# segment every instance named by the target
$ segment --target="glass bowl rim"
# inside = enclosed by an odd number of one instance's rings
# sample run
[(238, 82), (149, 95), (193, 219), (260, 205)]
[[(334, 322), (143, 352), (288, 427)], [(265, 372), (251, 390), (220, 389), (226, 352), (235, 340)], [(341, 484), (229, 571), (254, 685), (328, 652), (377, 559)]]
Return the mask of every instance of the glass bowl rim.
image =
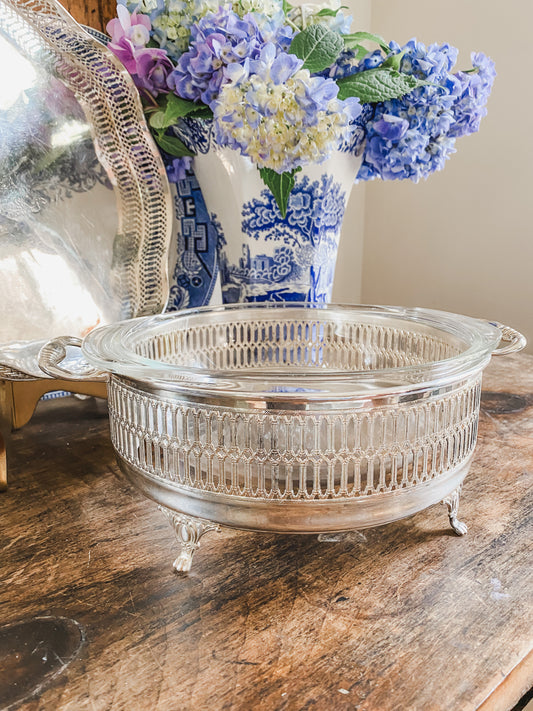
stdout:
[[(145, 382), (156, 382), (174, 388), (203, 392), (210, 391), (232, 395), (245, 393), (274, 398), (287, 395), (287, 388), (277, 392), (274, 384), (281, 379), (297, 376), (304, 392), (290, 391), (291, 396), (305, 398), (307, 394), (323, 395), (343, 393), (347, 396), (359, 392), (362, 386), (367, 391), (419, 388), (434, 383), (440, 385), (485, 366), (502, 337), (498, 327), (486, 321), (447, 312), (415, 307), (337, 304), (313, 304), (301, 302), (266, 303), (262, 302), (201, 307), (169, 313), (131, 319), (97, 328), (85, 337), (82, 346), (84, 356), (90, 364), (103, 371)], [(422, 325), (455, 337), (465, 344), (465, 349), (460, 353), (445, 359), (420, 364), (367, 370), (325, 369), (304, 367), (299, 369), (251, 368), (215, 370), (203, 367), (177, 365), (141, 356), (127, 343), (136, 336), (150, 337), (162, 332), (167, 323), (181, 323), (186, 331), (188, 319), (217, 318), (222, 323), (240, 323), (235, 317), (236, 312), (251, 313), (258, 310), (266, 319), (268, 311), (277, 312), (302, 311), (325, 312), (334, 317), (345, 318), (357, 315), (383, 322), (387, 319)]]

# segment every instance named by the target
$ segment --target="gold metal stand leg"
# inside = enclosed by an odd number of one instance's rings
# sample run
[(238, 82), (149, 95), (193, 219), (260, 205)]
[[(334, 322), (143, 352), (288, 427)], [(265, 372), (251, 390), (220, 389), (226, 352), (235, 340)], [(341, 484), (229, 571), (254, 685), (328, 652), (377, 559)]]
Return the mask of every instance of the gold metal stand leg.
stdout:
[(12, 422), (13, 414), (13, 382), (0, 380), (0, 491), (5, 491), (7, 488), (7, 460), (6, 443), (13, 426)]
[(3, 491), (7, 489), (7, 462), (5, 445), (4, 438), (0, 432), (0, 491)]
[(40, 379), (38, 380), (26, 380), (16, 381), (0, 380), (0, 491), (7, 489), (7, 466), (6, 445), (11, 431), (20, 428), (29, 422), (41, 397), (48, 392), (61, 390), (103, 398), (107, 397), (106, 387), (104, 383), (90, 382), (79, 382), (50, 379)]

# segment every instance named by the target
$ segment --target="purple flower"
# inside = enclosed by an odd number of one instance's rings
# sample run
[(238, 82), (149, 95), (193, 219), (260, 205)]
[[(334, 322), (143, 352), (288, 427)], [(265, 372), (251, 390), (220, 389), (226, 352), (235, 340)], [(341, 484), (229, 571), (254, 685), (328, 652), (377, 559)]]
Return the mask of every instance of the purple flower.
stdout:
[(382, 138), (390, 141), (394, 143), (400, 140), (406, 133), (409, 127), (409, 122), (402, 118), (387, 114), (383, 114), (382, 118), (375, 122), (372, 129)]
[(169, 182), (176, 183), (181, 180), (185, 180), (187, 176), (187, 171), (191, 169), (192, 161), (192, 157), (173, 158), (170, 162), (166, 162), (166, 171)]
[(119, 3), (117, 10), (118, 17), (113, 19), (108, 23), (106, 28), (111, 38), (108, 47), (123, 64), (129, 73), (133, 75), (137, 74), (137, 59), (139, 52), (143, 51), (150, 38), (151, 23), (149, 18), (135, 10), (130, 14), (127, 8)]
[(136, 49), (130, 40), (123, 36), (117, 43), (109, 42), (108, 47), (122, 63), (128, 72), (133, 75), (137, 72), (136, 55)]
[(134, 77), (136, 85), (149, 91), (155, 98), (160, 93), (168, 93), (169, 91), (167, 84), (168, 75), (172, 72), (173, 66), (165, 51), (157, 48), (147, 48), (139, 51), (136, 55), (136, 77)]
[(107, 25), (106, 29), (111, 38), (111, 43), (117, 45), (124, 38), (128, 39), (136, 47), (145, 47), (150, 38), (151, 23), (149, 18), (142, 14), (138, 14), (135, 9), (131, 15), (125, 6), (119, 4), (117, 7), (117, 18), (112, 19)]
[[(267, 44), (266, 39), (276, 41), (276, 31), (274, 22), (259, 29), (254, 14), (248, 14), (241, 18), (232, 10), (221, 7), (217, 13), (209, 13), (192, 26), (190, 50), (181, 55), (176, 68), (168, 78), (168, 85), (179, 97), (211, 105), (217, 97), (222, 86), (232, 80), (239, 72), (234, 70), (228, 71), (232, 64), (247, 66), (247, 62), (258, 59), (262, 48)], [(276, 68), (278, 79), (290, 69), (282, 60)], [(285, 28), (278, 26), (282, 39), (290, 35)]]

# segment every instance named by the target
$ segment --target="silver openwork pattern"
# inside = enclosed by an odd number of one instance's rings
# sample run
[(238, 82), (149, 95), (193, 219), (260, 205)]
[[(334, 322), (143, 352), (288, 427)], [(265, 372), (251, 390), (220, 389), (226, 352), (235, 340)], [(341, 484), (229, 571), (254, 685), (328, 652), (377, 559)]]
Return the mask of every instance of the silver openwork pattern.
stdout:
[(23, 372), (16, 369), (10, 367), (4, 364), (0, 364), (0, 380), (19, 381), (24, 381), (35, 380), (36, 378)]
[[(134, 348), (142, 357), (183, 366), (215, 369), (227, 374), (264, 373), (265, 391), (250, 404), (240, 394), (196, 396), (153, 387), (144, 388), (134, 381), (113, 376), (109, 385), (109, 406), (113, 443), (121, 458), (151, 476), (173, 482), (178, 486), (225, 495), (263, 499), (313, 500), (364, 497), (417, 486), (458, 468), (470, 455), (476, 442), (481, 376), (477, 373), (451, 387), (426, 391), (419, 397), (380, 401), (364, 392), (352, 394), (338, 406), (300, 402), (297, 396), (305, 397), (307, 383), (297, 373), (351, 372), (420, 365), (454, 355), (458, 347), (454, 339), (395, 326), (325, 318), (300, 318), (274, 319), (267, 316), (243, 322), (189, 324), (186, 329), (171, 328), (136, 338)], [(286, 372), (293, 380), (281, 377)]]
[[(130, 77), (112, 53), (89, 35), (53, 0), (1, 0), (0, 28), (13, 39), (32, 61), (46, 67), (48, 71), (56, 76), (72, 91), (83, 108), (91, 127), (96, 153), (114, 187), (118, 205), (118, 232), (114, 243), (115, 265), (113, 277), (121, 300), (123, 318), (158, 313), (163, 310), (168, 294), (167, 255), (173, 219), (170, 192), (162, 160), (145, 123), (138, 93)], [(11, 377), (7, 369), (2, 377)]]
[(468, 458), (476, 443), (480, 388), (479, 378), (448, 396), (414, 405), (342, 413), (281, 411), (256, 413), (208, 405), (191, 405), (153, 396), (140, 395), (138, 390), (112, 378), (108, 389), (112, 439), (117, 452), (128, 462), (154, 477), (167, 479), (179, 485), (222, 494), (267, 499), (327, 499), (365, 496), (416, 486), (452, 470)]
[[(458, 514), (460, 490), (471, 464), (477, 436), (482, 371), (499, 345), (502, 329), (494, 324), (429, 310), (386, 307), (262, 303), (187, 310), (103, 327), (88, 334), (80, 348), (86, 364), (108, 375), (108, 402), (112, 440), (120, 469), (127, 479), (161, 507), (174, 529), (181, 550), (173, 568), (186, 572), (203, 535), (222, 526), (254, 531), (326, 535), (330, 541), (340, 533), (381, 525), (407, 517), (442, 501), (447, 505), (450, 525), (458, 536), (468, 531)], [(75, 377), (71, 367), (66, 367), (68, 339), (61, 338), (41, 350), (40, 367), (54, 376)], [(521, 348), (522, 336), (509, 334), (510, 348)]]

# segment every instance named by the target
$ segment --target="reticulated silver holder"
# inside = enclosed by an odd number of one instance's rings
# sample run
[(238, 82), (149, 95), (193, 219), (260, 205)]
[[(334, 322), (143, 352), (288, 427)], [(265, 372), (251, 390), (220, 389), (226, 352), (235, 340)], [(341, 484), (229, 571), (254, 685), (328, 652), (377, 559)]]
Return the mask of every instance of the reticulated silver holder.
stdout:
[[(315, 533), (358, 529), (384, 524), (411, 514), (445, 499), (458, 489), (468, 471), (476, 442), (481, 379), (479, 374), (452, 387), (433, 390), (402, 404), (356, 401), (345, 404), (340, 412), (325, 404), (299, 410), (289, 399), (275, 408), (260, 406), (227, 407), (200, 399), (184, 399), (162, 390), (144, 387), (141, 394), (137, 385), (112, 377), (109, 383), (109, 406), (112, 441), (127, 476), (149, 496), (165, 506), (201, 519), (240, 529), (293, 533)], [(458, 492), (453, 517), (457, 516)]]
[(121, 470), (131, 482), (166, 510), (182, 549), (174, 568), (187, 571), (202, 536), (218, 526), (281, 533), (331, 534), (386, 524), (443, 501), (448, 506), (450, 524), (456, 535), (466, 534), (466, 527), (458, 518), (460, 488), (472, 462), (478, 429), (482, 371), (492, 356), (521, 349), (525, 340), (517, 332), (495, 324), (434, 311), (388, 307), (295, 304), (271, 305), (263, 303), (184, 311), (174, 315), (156, 316), (104, 327), (89, 334), (81, 346), (87, 371), (74, 374), (64, 358), (76, 340), (59, 338), (41, 351), (41, 366), (57, 377), (93, 378), (108, 371), (108, 400), (111, 436)]
[[(81, 337), (96, 326), (135, 316), (158, 313), (164, 310), (168, 295), (168, 252), (173, 220), (171, 196), (161, 156), (148, 131), (137, 89), (128, 73), (114, 55), (80, 27), (64, 9), (55, 1), (0, 0), (0, 41), (3, 54), (25, 65), (27, 72), (17, 76), (14, 61), (10, 67), (21, 92), (8, 106), (5, 91), (0, 109), (0, 267), (3, 316), (0, 323), (0, 378), (46, 377), (37, 367), (36, 355), (44, 342), (63, 333)], [(15, 139), (8, 129), (16, 101), (25, 104), (15, 117)], [(10, 62), (6, 61), (0, 85), (9, 82)], [(42, 94), (52, 96), (49, 107)]]

